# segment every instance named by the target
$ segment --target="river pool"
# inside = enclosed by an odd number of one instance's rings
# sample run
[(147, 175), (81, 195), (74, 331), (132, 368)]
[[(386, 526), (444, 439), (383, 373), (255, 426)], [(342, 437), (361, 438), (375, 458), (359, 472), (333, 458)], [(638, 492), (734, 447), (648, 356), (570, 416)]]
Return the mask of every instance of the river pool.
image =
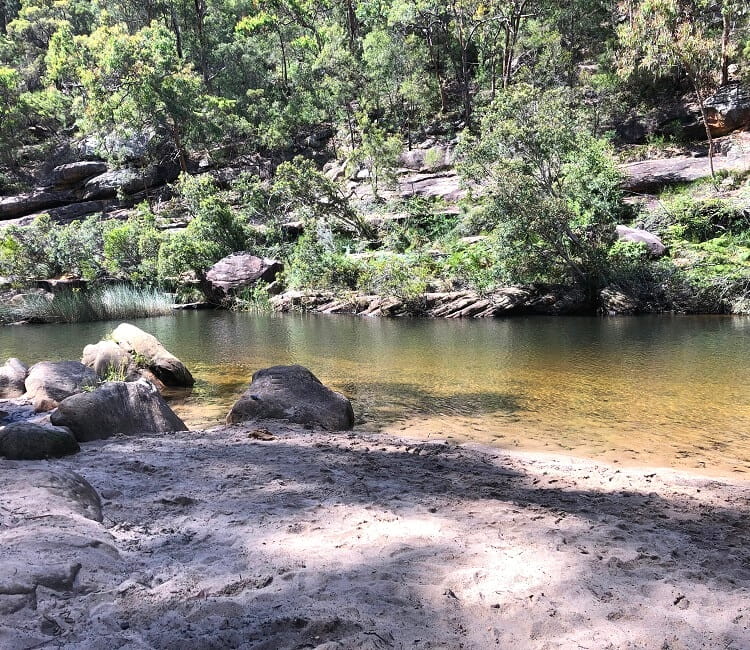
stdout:
[[(347, 394), (353, 401), (359, 427), (430, 439), (471, 440), (511, 448), (558, 451), (631, 465), (668, 466), (719, 475), (750, 476), (750, 317), (662, 316), (607, 318), (583, 317), (537, 317), (472, 321), (364, 318), (311, 315), (261, 315), (220, 311), (180, 313), (174, 316), (137, 320), (133, 323), (156, 336), (189, 367), (198, 381), (192, 394), (174, 400), (174, 408), (191, 427), (218, 425), (248, 382), (253, 371), (274, 364), (299, 363), (308, 367), (326, 384)], [(110, 323), (0, 327), (0, 359), (15, 355), (28, 363), (44, 360), (79, 359), (84, 344), (97, 341), (118, 324)]]

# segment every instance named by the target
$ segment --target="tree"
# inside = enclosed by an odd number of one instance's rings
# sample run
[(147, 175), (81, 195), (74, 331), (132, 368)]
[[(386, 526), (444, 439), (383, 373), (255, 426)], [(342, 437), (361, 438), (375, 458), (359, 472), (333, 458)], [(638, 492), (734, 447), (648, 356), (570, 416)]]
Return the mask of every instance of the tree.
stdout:
[(621, 4), (628, 20), (617, 29), (622, 47), (620, 65), (621, 75), (628, 76), (639, 69), (660, 77), (671, 75), (677, 69), (684, 73), (689, 81), (699, 106), (708, 143), (710, 175), (715, 176), (713, 161), (714, 151), (713, 139), (706, 115), (705, 101), (716, 88), (720, 79), (725, 82), (728, 72), (729, 40), (730, 24), (735, 11), (735, 1), (725, 0), (718, 3), (723, 19), (719, 39), (712, 29), (712, 21), (716, 4), (707, 0), (641, 0), (635, 3), (631, 1)]
[(155, 23), (130, 35), (123, 24), (106, 25), (98, 28), (90, 36), (75, 37), (76, 57), (72, 72), (74, 84), (80, 86), (79, 106), (82, 126), (86, 131), (120, 132), (126, 135), (151, 131), (170, 141), (182, 169), (186, 170), (189, 150), (215, 139), (220, 132), (232, 107), (232, 101), (208, 94), (199, 75), (179, 57), (171, 34), (167, 28)]
[(476, 139), (470, 136), (461, 144), (459, 168), (464, 177), (485, 187), (484, 206), (490, 217), (516, 279), (528, 280), (540, 278), (573, 279), (593, 292), (602, 284), (606, 251), (614, 236), (614, 226), (623, 209), (619, 184), (621, 179), (607, 143), (594, 138), (578, 127), (581, 122), (574, 110), (570, 93), (564, 90), (543, 91), (524, 84), (520, 84), (500, 94), (483, 116), (480, 136)]

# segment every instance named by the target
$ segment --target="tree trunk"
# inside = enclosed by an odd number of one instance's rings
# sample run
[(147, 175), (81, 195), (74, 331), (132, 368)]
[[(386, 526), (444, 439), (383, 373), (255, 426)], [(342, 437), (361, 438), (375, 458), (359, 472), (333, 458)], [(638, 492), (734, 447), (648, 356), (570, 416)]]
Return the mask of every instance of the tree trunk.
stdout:
[(282, 57), (282, 78), (284, 89), (286, 90), (288, 83), (288, 79), (287, 60), (285, 42), (280, 28), (277, 32), (279, 38)]
[(714, 159), (714, 143), (709, 124), (708, 125), (707, 116), (704, 103), (704, 97), (697, 81), (694, 81), (694, 89), (698, 101), (703, 122), (708, 142), (708, 156), (711, 178), (715, 181)]
[(175, 40), (177, 53), (179, 59), (184, 59), (181, 33), (179, 23), (177, 17), (176, 11), (173, 4), (170, 9), (171, 25), (172, 30), (175, 36)]
[(724, 86), (729, 83), (729, 49), (731, 30), (731, 16), (730, 9), (726, 8), (722, 13), (723, 24), (722, 37), (721, 66), (721, 85)]
[(349, 48), (352, 53), (357, 52), (357, 39), (359, 35), (359, 24), (357, 19), (353, 0), (346, 0), (347, 26), (349, 42)]

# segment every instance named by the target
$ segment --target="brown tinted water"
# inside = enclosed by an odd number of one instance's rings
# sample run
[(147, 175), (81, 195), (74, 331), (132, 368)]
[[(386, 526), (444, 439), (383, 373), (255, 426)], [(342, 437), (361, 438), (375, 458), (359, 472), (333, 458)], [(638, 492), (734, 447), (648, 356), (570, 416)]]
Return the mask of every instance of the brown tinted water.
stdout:
[[(217, 425), (248, 382), (253, 371), (274, 364), (299, 363), (310, 368), (326, 383), (351, 397), (361, 427), (420, 437), (477, 441), (515, 448), (564, 452), (630, 464), (688, 468), (711, 474), (750, 475), (750, 319), (737, 317), (529, 318), (474, 321), (398, 320), (292, 315), (259, 315), (222, 312), (196, 312), (133, 322), (155, 335), (190, 367), (198, 382), (191, 396), (175, 401), (175, 408), (191, 427)], [(0, 357), (17, 356), (28, 362), (46, 359), (79, 358), (83, 346), (110, 332), (116, 322), (70, 325), (0, 327)]]

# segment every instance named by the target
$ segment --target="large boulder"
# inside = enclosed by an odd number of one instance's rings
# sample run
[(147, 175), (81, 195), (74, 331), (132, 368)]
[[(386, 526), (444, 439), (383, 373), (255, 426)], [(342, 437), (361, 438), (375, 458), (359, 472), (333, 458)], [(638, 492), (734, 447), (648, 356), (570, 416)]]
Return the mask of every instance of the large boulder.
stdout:
[(123, 350), (132, 356), (138, 365), (150, 371), (166, 386), (179, 387), (190, 387), (194, 385), (195, 381), (187, 367), (176, 357), (164, 348), (162, 344), (153, 336), (128, 323), (121, 323), (112, 333), (110, 338)]
[(0, 399), (5, 399), (19, 397), (26, 392), (25, 386), (25, 382), (28, 371), (28, 367), (16, 358), (10, 358), (4, 365), (0, 367)]
[(52, 425), (69, 427), (78, 441), (83, 442), (108, 438), (116, 434), (130, 434), (146, 432), (170, 432), (187, 430), (186, 425), (170, 408), (153, 385), (143, 379), (135, 382), (108, 382), (101, 385), (97, 390), (72, 396), (62, 401), (51, 417)]
[(353, 428), (354, 416), (351, 403), (345, 396), (326, 387), (320, 381), (311, 371), (299, 365), (275, 366), (260, 370), (253, 374), (250, 386), (234, 405), (227, 417), (227, 423), (231, 424), (253, 419), (281, 419), (296, 423), (314, 425), (330, 430), (347, 430)]
[(26, 193), (10, 197), (0, 198), (0, 220), (5, 220), (25, 216), (39, 211), (64, 205), (76, 200), (73, 192), (68, 190), (54, 190), (43, 188)]
[(52, 170), (51, 179), (53, 184), (58, 187), (70, 186), (75, 185), (91, 177), (105, 173), (107, 170), (107, 163), (100, 161), (78, 161), (57, 166)]
[(253, 287), (259, 282), (271, 283), (283, 269), (283, 264), (276, 260), (258, 257), (247, 252), (239, 252), (230, 255), (222, 259), (212, 266), (206, 274), (203, 289), (208, 298), (219, 303), (231, 294), (243, 289)]
[(83, 199), (86, 201), (115, 198), (119, 192), (126, 195), (145, 190), (159, 183), (159, 174), (155, 167), (144, 169), (125, 168), (106, 172), (93, 177), (85, 183)]
[(750, 126), (750, 88), (739, 84), (731, 84), (721, 88), (704, 102), (707, 123), (713, 136), (722, 136), (743, 128)]
[(56, 407), (61, 401), (70, 396), (96, 386), (98, 379), (95, 371), (76, 361), (61, 361), (59, 362), (41, 362), (34, 365), (30, 368), (25, 383), (26, 392), (36, 411), (47, 411)]
[(647, 248), (650, 254), (654, 257), (660, 257), (666, 254), (667, 250), (666, 247), (658, 236), (648, 231), (630, 227), (623, 225), (616, 225), (616, 233), (619, 240), (629, 242), (644, 244)]
[(40, 426), (36, 424), (25, 422), (18, 422), (9, 425), (0, 430), (0, 455), (12, 460), (39, 460), (49, 458), (54, 458), (76, 453), (81, 449), (72, 433), (66, 429)]

